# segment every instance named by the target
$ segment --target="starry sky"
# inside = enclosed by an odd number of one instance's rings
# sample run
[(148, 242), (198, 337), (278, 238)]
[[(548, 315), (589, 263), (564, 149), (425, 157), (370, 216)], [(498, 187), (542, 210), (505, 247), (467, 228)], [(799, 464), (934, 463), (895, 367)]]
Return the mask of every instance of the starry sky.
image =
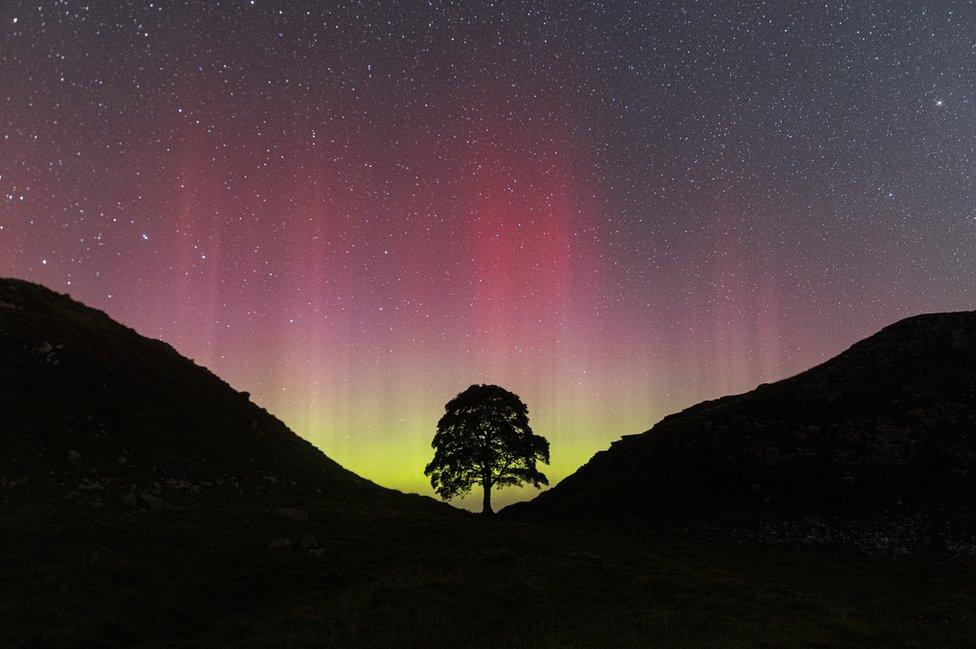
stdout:
[[(825, 359), (886, 324), (917, 312), (972, 309), (976, 298), (976, 5), (970, 1), (727, 2), (723, 1), (558, 2), (394, 1), (379, 2), (6, 0), (0, 4), (0, 275), (25, 278), (69, 294), (206, 365), (347, 467), (385, 486), (431, 494), (422, 473), (443, 403), (472, 383), (497, 382), (527, 402), (535, 431), (551, 440), (553, 483), (621, 435), (644, 431), (662, 416), (693, 403), (788, 376)], [(532, 495), (512, 489), (495, 496), (499, 505)]]

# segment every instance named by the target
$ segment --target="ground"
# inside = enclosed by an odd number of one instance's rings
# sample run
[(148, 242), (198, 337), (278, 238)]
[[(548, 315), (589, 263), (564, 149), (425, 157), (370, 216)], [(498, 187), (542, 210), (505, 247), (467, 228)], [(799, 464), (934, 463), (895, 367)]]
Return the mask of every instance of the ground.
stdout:
[(602, 529), (460, 516), (422, 519), (318, 516), (314, 510), (309, 521), (295, 520), (267, 511), (137, 511), (123, 513), (22, 512), (0, 518), (3, 570), (0, 579), (0, 645), (11, 647), (59, 646), (158, 647), (516, 647), (971, 647), (976, 636), (976, 568), (970, 563), (930, 557), (876, 556), (833, 548), (746, 544), (679, 531)]

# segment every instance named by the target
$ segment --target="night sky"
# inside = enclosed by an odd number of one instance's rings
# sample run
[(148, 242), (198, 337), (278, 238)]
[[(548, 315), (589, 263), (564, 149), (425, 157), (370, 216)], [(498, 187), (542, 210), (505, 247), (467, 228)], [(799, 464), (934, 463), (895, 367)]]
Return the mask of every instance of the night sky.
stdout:
[[(552, 442), (551, 481), (564, 477), (619, 435), (640, 432), (674, 409), (802, 371), (901, 317), (921, 312), (972, 309), (976, 300), (976, 7), (973, 2), (471, 2), (97, 1), (4, 0), (0, 5), (0, 275), (25, 278), (69, 294), (206, 365), (347, 467), (388, 487), (431, 493), (422, 473), (444, 403), (471, 383), (492, 382), (516, 391), (528, 405), (535, 430)], [(496, 495), (499, 504), (530, 493)]]

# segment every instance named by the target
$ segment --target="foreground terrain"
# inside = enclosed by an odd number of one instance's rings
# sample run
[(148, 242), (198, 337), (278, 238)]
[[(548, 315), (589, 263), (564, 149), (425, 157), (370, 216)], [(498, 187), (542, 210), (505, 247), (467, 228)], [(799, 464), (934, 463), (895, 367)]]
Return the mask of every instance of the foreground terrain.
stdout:
[[(683, 533), (542, 526), (465, 516), (452, 521), (320, 517), (313, 509), (308, 522), (289, 520), (265, 512), (222, 511), (145, 512), (117, 515), (4, 516), (0, 525), (0, 646), (211, 647), (322, 646), (385, 647), (971, 647), (976, 633), (976, 570), (968, 563), (946, 563), (936, 558), (871, 556), (825, 548), (740, 544)], [(287, 537), (292, 547), (269, 547)]]

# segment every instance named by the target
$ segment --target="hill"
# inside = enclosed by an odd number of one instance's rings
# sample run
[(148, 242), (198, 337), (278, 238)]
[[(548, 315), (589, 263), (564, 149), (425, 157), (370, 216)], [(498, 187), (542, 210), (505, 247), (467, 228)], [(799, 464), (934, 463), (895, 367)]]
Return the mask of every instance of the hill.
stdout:
[(378, 486), (342, 468), (259, 406), (204, 368), (181, 356), (169, 345), (142, 336), (110, 319), (107, 315), (40, 286), (13, 279), (1, 279), (0, 290), (0, 505), (9, 509), (78, 507), (91, 510), (221, 507), (315, 508), (322, 511), (400, 514), (449, 509), (427, 497), (409, 496)]
[(868, 556), (836, 548), (742, 544), (687, 534), (665, 527), (581, 526), (575, 521), (469, 516), (432, 500), (383, 489), (346, 471), (221, 380), (162, 343), (142, 337), (99, 312), (31, 283), (0, 279), (0, 621), (0, 647), (473, 647), (877, 647), (970, 647), (976, 631), (973, 566), (929, 557)]
[(687, 517), (713, 521), (736, 513), (781, 518), (840, 517), (917, 517), (971, 524), (976, 500), (976, 312), (920, 315), (897, 322), (820, 365), (784, 381), (761, 385), (751, 392), (701, 403), (668, 417), (643, 434), (623, 437), (566, 479), (528, 504), (512, 507), (510, 513), (547, 517), (586, 518), (662, 518)]

